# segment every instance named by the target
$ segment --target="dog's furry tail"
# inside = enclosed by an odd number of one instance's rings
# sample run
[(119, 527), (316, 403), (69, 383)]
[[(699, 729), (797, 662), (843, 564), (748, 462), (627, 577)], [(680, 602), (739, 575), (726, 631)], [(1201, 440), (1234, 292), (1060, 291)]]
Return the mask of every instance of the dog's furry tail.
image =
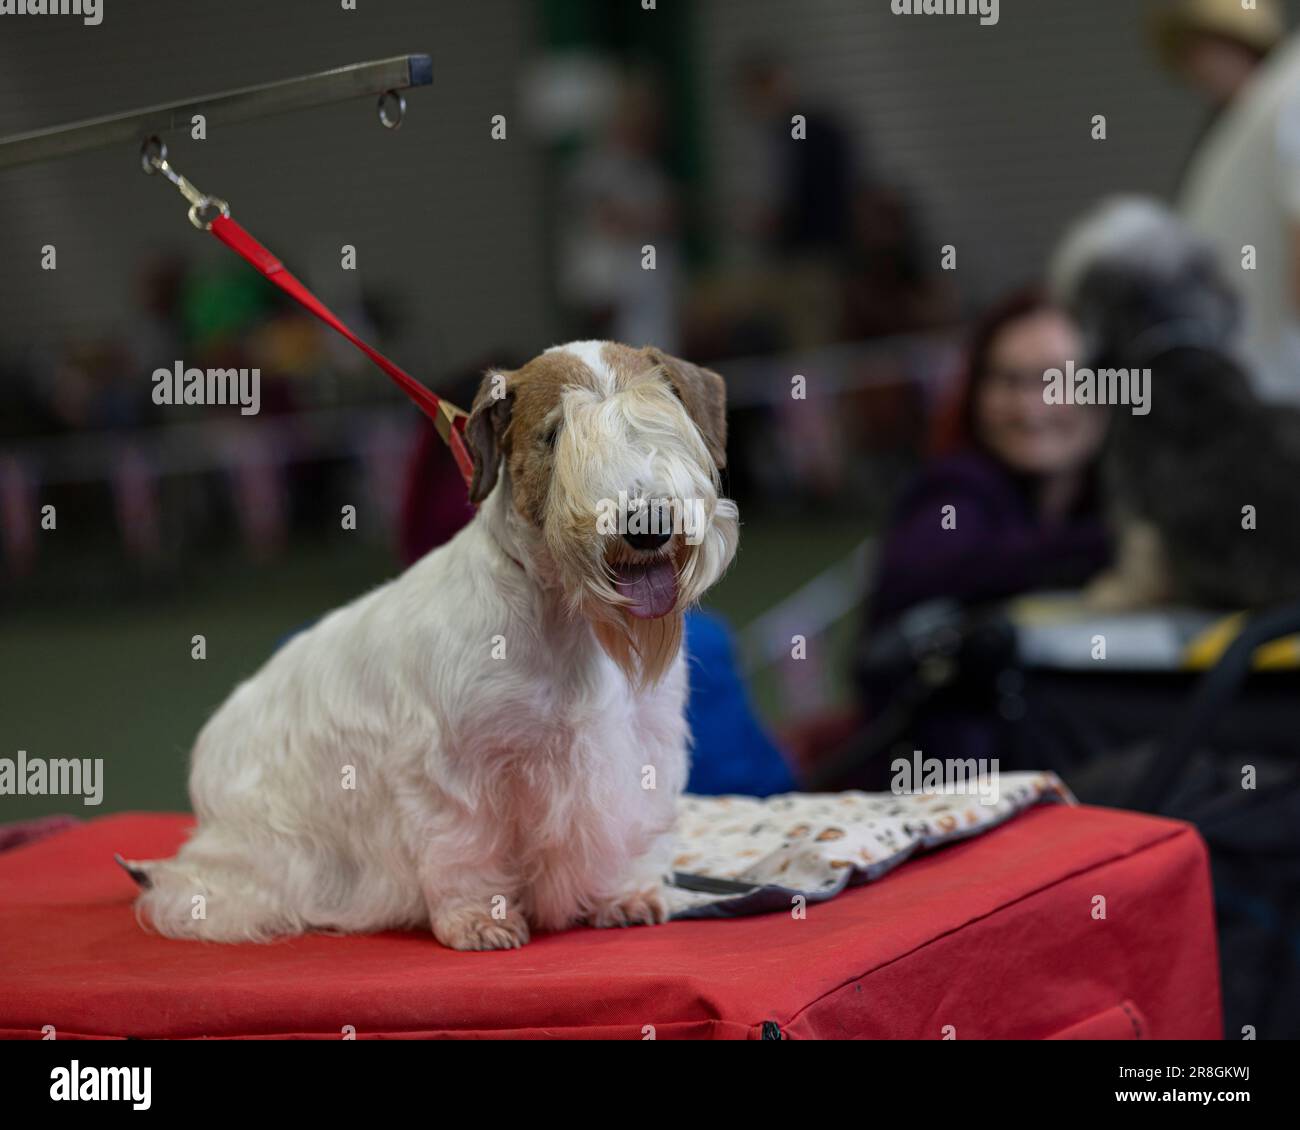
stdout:
[(209, 859), (188, 858), (183, 854), (173, 859), (131, 860), (115, 854), (114, 859), (140, 888), (134, 907), (137, 921), (145, 930), (170, 938), (225, 942), (265, 941), (278, 935), (302, 933), (306, 923), (283, 906), (271, 890), (257, 887), (251, 870)]
[(114, 860), (132, 879), (142, 890), (148, 890), (152, 885), (152, 879), (150, 873), (150, 861), (143, 861), (127, 860), (119, 853), (114, 853)]

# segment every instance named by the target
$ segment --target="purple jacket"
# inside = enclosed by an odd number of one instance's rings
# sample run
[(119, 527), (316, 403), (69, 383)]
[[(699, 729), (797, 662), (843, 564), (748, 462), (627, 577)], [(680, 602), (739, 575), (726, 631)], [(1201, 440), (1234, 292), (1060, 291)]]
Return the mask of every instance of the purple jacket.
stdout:
[[(1046, 525), (1035, 512), (1028, 484), (986, 454), (970, 450), (927, 465), (902, 496), (883, 541), (869, 607), (869, 624), (886, 623), (917, 603), (944, 596), (972, 606), (1035, 590), (1078, 587), (1108, 563), (1111, 549), (1092, 489), (1064, 523)], [(955, 528), (944, 529), (945, 506), (955, 507)]]

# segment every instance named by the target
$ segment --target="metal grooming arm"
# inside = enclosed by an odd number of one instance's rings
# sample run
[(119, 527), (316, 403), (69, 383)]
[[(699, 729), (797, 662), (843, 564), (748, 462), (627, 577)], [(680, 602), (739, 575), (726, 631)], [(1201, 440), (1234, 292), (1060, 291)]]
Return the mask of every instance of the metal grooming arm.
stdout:
[(231, 217), (226, 201), (201, 191), (172, 165), (162, 133), (190, 129), (193, 115), (203, 113), (209, 125), (226, 125), (378, 94), (378, 117), (387, 129), (400, 127), (406, 108), (403, 90), (432, 84), (432, 61), (429, 55), (410, 55), (351, 65), (324, 72), (85, 121), (0, 139), (0, 170), (64, 157), (85, 151), (134, 142), (139, 148), (139, 164), (146, 174), (161, 174), (190, 203), (189, 220), (196, 228), (211, 232), (258, 271), (370, 357), (434, 423), (439, 435), (448, 445), (467, 483), (472, 479), (472, 460), (463, 438), (467, 413), (441, 398), (355, 335), (271, 254)]
[(116, 114), (0, 139), (0, 170), (60, 158), (86, 151), (130, 143), (137, 145), (174, 130), (189, 130), (193, 114), (204, 114), (209, 126), (227, 125), (343, 101), (362, 96), (378, 96), (380, 120), (391, 129), (400, 125), (405, 104), (400, 91), (432, 84), (432, 61), (429, 55), (404, 55), (376, 61), (354, 64), (314, 74)]

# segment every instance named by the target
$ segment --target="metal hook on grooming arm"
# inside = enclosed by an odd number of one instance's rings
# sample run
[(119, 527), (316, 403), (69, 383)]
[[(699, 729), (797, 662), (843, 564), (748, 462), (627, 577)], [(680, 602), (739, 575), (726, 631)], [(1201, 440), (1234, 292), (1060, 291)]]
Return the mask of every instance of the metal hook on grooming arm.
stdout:
[(401, 126), (406, 110), (406, 103), (404, 95), (400, 91), (390, 90), (380, 95), (377, 106), (379, 119), (385, 128), (396, 130)]
[(141, 148), (141, 166), (146, 174), (160, 173), (174, 185), (191, 206), (188, 213), (189, 221), (200, 230), (209, 230), (218, 215), (228, 217), (230, 213), (229, 205), (222, 199), (203, 193), (169, 163), (166, 144), (156, 136), (146, 139)]

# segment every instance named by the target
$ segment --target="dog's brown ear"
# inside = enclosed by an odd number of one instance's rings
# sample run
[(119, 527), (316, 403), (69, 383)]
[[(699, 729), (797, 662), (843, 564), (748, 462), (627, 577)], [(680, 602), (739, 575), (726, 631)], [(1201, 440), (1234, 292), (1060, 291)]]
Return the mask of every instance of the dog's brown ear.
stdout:
[(504, 434), (509, 424), (514, 395), (509, 388), (506, 373), (494, 370), (486, 374), (475, 396), (470, 414), (465, 426), (465, 439), (473, 459), (473, 474), (468, 498), (472, 504), (479, 505), (487, 498), (498, 480)]
[(661, 367), (690, 416), (700, 430), (710, 455), (719, 469), (726, 466), (726, 403), (725, 382), (719, 374), (672, 356), (651, 346), (646, 350), (653, 363)]

